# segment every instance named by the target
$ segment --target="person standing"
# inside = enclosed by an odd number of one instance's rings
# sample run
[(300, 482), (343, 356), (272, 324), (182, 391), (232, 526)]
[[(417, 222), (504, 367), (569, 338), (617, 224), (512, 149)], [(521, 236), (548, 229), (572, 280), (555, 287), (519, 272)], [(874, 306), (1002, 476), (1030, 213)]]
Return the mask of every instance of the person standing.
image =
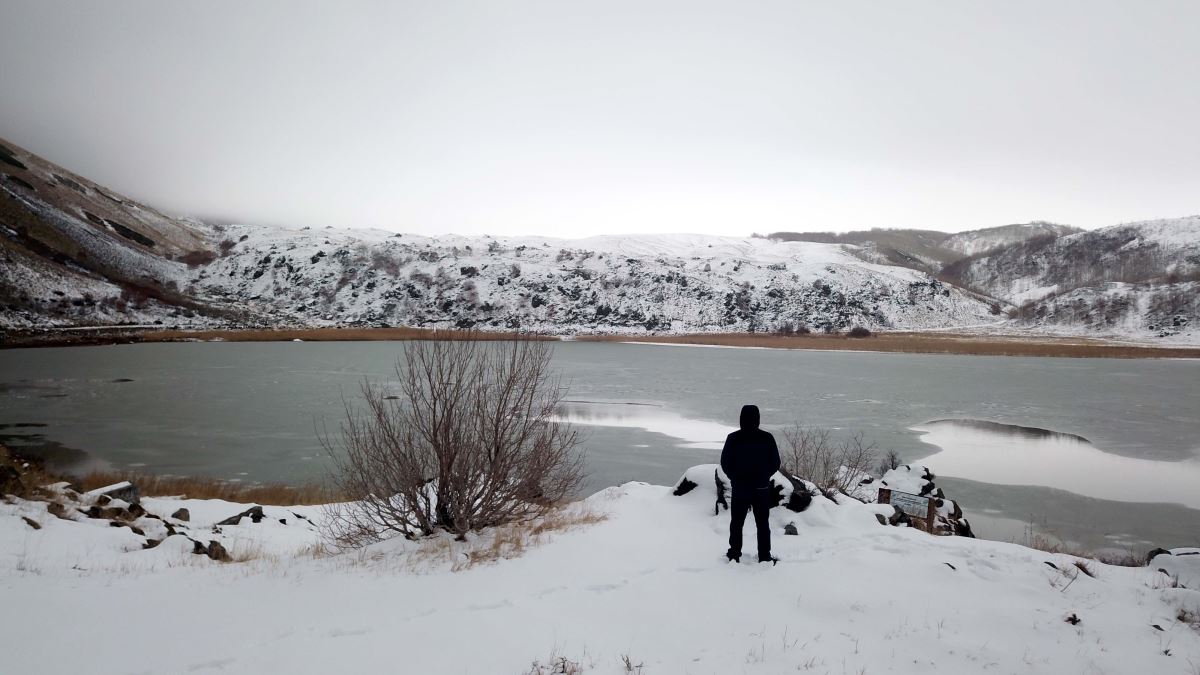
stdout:
[(742, 531), (748, 511), (753, 511), (757, 532), (758, 562), (778, 562), (772, 555), (768, 517), (772, 504), (771, 477), (779, 470), (781, 463), (777, 445), (773, 435), (759, 428), (760, 412), (756, 405), (744, 405), (741, 410), (738, 430), (728, 434), (721, 455), (721, 467), (730, 481), (732, 494), (729, 546), (726, 556), (730, 561), (740, 562), (742, 546)]

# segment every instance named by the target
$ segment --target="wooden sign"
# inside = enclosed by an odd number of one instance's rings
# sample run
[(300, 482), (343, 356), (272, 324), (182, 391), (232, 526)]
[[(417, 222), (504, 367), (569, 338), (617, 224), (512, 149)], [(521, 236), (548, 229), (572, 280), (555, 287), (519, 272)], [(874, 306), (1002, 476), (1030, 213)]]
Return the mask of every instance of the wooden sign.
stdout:
[(879, 489), (878, 503), (892, 505), (913, 520), (914, 524), (927, 532), (933, 533), (936, 521), (937, 507), (936, 502), (933, 498), (884, 488)]

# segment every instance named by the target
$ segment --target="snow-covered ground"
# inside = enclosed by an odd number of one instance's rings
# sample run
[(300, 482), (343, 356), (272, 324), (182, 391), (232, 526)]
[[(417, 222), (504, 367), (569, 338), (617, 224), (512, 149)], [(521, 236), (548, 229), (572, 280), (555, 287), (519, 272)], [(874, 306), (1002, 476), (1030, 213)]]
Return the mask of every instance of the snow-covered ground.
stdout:
[[(63, 520), (47, 513), (45, 503), (14, 500), (0, 506), (0, 670), (6, 673), (326, 673), (330, 672), (493, 673), (551, 672), (565, 658), (586, 673), (1196, 673), (1200, 658), (1200, 625), (1189, 624), (1200, 611), (1200, 591), (1178, 587), (1200, 577), (1200, 556), (1158, 556), (1150, 568), (1123, 568), (1087, 563), (1095, 578), (1083, 574), (1072, 557), (996, 542), (928, 535), (913, 529), (882, 526), (875, 516), (892, 507), (818, 498), (803, 513), (772, 509), (776, 566), (755, 563), (750, 549), (739, 565), (725, 562), (728, 514), (714, 515), (715, 485), (702, 480), (697, 488), (677, 498), (669, 487), (630, 483), (601, 491), (575, 507), (607, 518), (559, 532), (515, 558), (462, 569), (461, 549), (486, 545), (486, 537), (462, 544), (443, 539), (419, 543), (392, 541), (347, 554), (317, 556), (319, 508), (265, 508), (262, 521), (211, 527), (248, 506), (218, 501), (143, 499), (144, 508), (168, 521), (180, 506), (189, 508), (188, 536), (221, 540), (239, 562), (219, 563), (193, 553), (190, 542), (177, 534), (151, 550), (141, 550), (144, 537), (95, 519)], [(781, 533), (792, 522), (799, 536)]]

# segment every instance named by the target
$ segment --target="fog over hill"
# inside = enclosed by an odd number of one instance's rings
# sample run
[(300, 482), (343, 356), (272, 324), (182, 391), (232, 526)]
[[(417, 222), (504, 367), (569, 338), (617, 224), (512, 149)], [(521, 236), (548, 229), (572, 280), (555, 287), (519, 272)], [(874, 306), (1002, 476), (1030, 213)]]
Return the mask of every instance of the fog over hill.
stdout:
[(846, 233), (776, 233), (767, 238), (688, 235), (630, 235), (568, 240), (547, 237), (423, 236), (377, 231), (265, 227), (172, 217), (115, 193), (4, 141), (0, 152), (0, 327), (28, 329), (87, 325), (148, 324), (168, 326), (414, 326), (536, 330), (561, 334), (776, 331), (843, 331), (855, 325), (877, 330), (1008, 329), (1031, 326), (1050, 332), (1088, 331), (1142, 338), (1192, 335), (1197, 324), (1196, 273), (1200, 263), (1200, 217), (1152, 221), (1086, 232), (1049, 222), (1002, 226), (953, 234), (922, 230), (876, 230)]

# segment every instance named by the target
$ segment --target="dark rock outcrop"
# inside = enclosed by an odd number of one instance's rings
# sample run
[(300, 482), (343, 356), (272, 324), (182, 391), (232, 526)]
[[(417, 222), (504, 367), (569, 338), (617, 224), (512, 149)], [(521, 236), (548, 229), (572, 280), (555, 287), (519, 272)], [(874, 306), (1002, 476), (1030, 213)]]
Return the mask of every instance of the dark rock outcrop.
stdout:
[(250, 518), (253, 523), (259, 523), (265, 517), (261, 506), (256, 505), (240, 513), (220, 521), (215, 525), (235, 525), (239, 524), (242, 518)]

